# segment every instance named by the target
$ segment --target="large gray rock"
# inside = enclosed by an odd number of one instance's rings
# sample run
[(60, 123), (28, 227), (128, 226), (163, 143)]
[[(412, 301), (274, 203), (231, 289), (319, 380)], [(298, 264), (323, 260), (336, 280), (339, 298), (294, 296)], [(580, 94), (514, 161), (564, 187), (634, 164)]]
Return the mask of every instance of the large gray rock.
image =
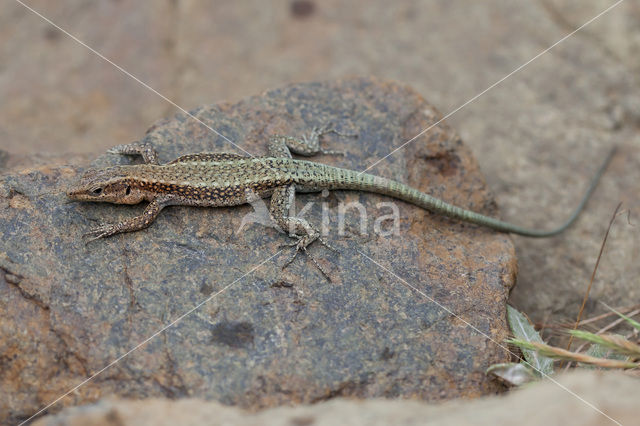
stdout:
[[(400, 397), (434, 400), (484, 395), (501, 389), (483, 374), (488, 365), (510, 359), (498, 344), (506, 337), (505, 302), (517, 271), (510, 236), (439, 217), (399, 201), (399, 234), (386, 237), (373, 231), (373, 218), (390, 213), (375, 206), (392, 200), (373, 194), (338, 192), (326, 198), (313, 194), (299, 196), (298, 206), (314, 202), (306, 217), (319, 226), (322, 222), (322, 203), (328, 204), (332, 228), (327, 238), (340, 250), (338, 255), (316, 245), (310, 248), (334, 280), (329, 283), (303, 255), (283, 272), (281, 266), (291, 253), (277, 248), (290, 239), (272, 228), (253, 223), (237, 232), (250, 207), (212, 209), (176, 207), (166, 209), (149, 229), (84, 244), (80, 236), (99, 222), (115, 222), (139, 213), (142, 207), (84, 203), (66, 204), (63, 191), (88, 165), (13, 167), (0, 178), (0, 311), (4, 312), (0, 321), (0, 410), (3, 420), (25, 418), (141, 343), (136, 350), (62, 400), (61, 404), (83, 404), (111, 394), (127, 397), (163, 396), (173, 398), (193, 396), (254, 408), (323, 400), (337, 396)], [(312, 127), (332, 122), (342, 132), (358, 132), (358, 138), (327, 135), (324, 147), (346, 151), (344, 156), (322, 156), (315, 160), (360, 170), (438, 119), (438, 112), (411, 89), (394, 84), (358, 78), (335, 82), (293, 85), (239, 102), (196, 108), (193, 114), (252, 153), (263, 155), (268, 134), (302, 135)], [(497, 214), (477, 165), (455, 132), (441, 123), (423, 137), (377, 167), (377, 173), (394, 178), (460, 206), (488, 214)], [(151, 127), (163, 162), (186, 153), (235, 149), (195, 120), (181, 114)], [(358, 217), (350, 210), (344, 235), (338, 235), (336, 214), (341, 204), (358, 201), (370, 216), (366, 235), (360, 235)], [(132, 159), (104, 154), (93, 165), (125, 163)], [(177, 318), (175, 326), (154, 335)]]
[[(640, 87), (638, 73), (640, 66), (640, 9), (638, 1), (586, 0), (513, 0), (401, 2), (382, 0), (353, 0), (348, 6), (317, 2), (308, 14), (300, 14), (289, 0), (272, 1), (266, 9), (261, 1), (227, 1), (214, 8), (207, 2), (164, 2), (160, 4), (131, 1), (93, 2), (66, 0), (64, 8), (51, 1), (31, 6), (182, 107), (239, 99), (290, 82), (341, 78), (351, 74), (372, 75), (409, 84), (445, 113), (457, 111), (448, 118), (476, 157), (506, 219), (532, 226), (557, 224), (576, 203), (593, 170), (613, 143), (621, 148), (584, 214), (570, 231), (550, 240), (514, 239), (519, 261), (519, 284), (512, 293), (511, 302), (537, 322), (575, 321), (611, 214), (620, 200), (637, 218), (640, 195)], [(76, 43), (18, 3), (9, 1), (0, 14), (0, 149), (27, 154), (40, 151), (99, 152), (119, 142), (139, 138), (150, 123), (177, 108)], [(591, 317), (605, 310), (600, 301), (619, 307), (633, 305), (639, 300), (640, 253), (640, 227), (630, 227), (620, 218), (612, 231), (583, 317)], [(615, 7), (481, 96), (476, 96), (614, 4)]]

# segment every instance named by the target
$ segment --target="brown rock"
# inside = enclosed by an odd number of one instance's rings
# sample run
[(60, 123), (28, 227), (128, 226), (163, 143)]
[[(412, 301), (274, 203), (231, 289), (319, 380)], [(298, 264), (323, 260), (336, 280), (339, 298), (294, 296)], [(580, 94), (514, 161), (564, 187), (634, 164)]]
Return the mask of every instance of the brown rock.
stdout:
[[(331, 253), (318, 244), (310, 248), (335, 281), (329, 284), (304, 256), (282, 271), (288, 252), (272, 258), (289, 238), (275, 230), (255, 223), (238, 232), (243, 217), (251, 211), (248, 206), (224, 209), (166, 208), (150, 229), (84, 244), (80, 236), (98, 222), (114, 222), (138, 213), (141, 208), (98, 204), (65, 204), (64, 189), (80, 173), (79, 166), (44, 166), (9, 172), (0, 179), (0, 269), (1, 338), (0, 413), (6, 413), (4, 420), (25, 418), (132, 349), (142, 345), (60, 402), (65, 405), (89, 403), (109, 394), (132, 397), (199, 397), (256, 409), (284, 404), (317, 402), (338, 396), (399, 397), (432, 400), (479, 396), (501, 389), (483, 374), (488, 365), (510, 359), (499, 345), (507, 335), (504, 304), (515, 277), (515, 257), (509, 236), (439, 217), (399, 201), (399, 234), (386, 237), (374, 231), (374, 219), (387, 212), (376, 203), (394, 201), (374, 194), (337, 192), (326, 198), (316, 194), (299, 195), (298, 206), (313, 203), (305, 217), (319, 226), (322, 222), (322, 203), (328, 204), (331, 231), (327, 237), (341, 253)], [(440, 114), (411, 89), (395, 84), (355, 78), (336, 82), (290, 85), (237, 103), (199, 107), (191, 113), (253, 154), (265, 154), (268, 134), (299, 135), (330, 122), (341, 132), (358, 132), (358, 139), (328, 134), (323, 143), (326, 148), (344, 150), (345, 156), (322, 156), (315, 160), (362, 171), (396, 145), (437, 121)], [(487, 214), (497, 213), (476, 164), (456, 133), (442, 123), (371, 171), (404, 182), (447, 201)], [(192, 152), (234, 150), (227, 142), (182, 113), (158, 123), (148, 131), (160, 141), (156, 146), (163, 161)], [(359, 201), (370, 216), (364, 236), (354, 210), (347, 211), (345, 235), (338, 235), (336, 215), (341, 205)], [(104, 154), (93, 165), (129, 162), (128, 158)], [(178, 323), (155, 337), (155, 333), (178, 318)]]
[[(478, 161), (506, 219), (533, 227), (557, 224), (576, 204), (593, 170), (613, 143), (622, 147), (584, 213), (572, 229), (556, 238), (540, 240), (514, 238), (519, 260), (519, 285), (512, 293), (511, 302), (538, 322), (575, 321), (610, 216), (620, 200), (631, 210), (631, 218), (639, 217), (640, 124), (640, 54), (640, 3), (626, 0), (463, 108), (459, 107), (615, 3), (601, 0), (483, 1), (393, 2), (382, 0), (354, 0), (347, 5), (316, 1), (313, 13), (302, 18), (291, 10), (296, 1), (273, 2), (267, 13), (250, 2), (225, 2), (219, 7), (196, 1), (138, 2), (131, 0), (104, 2), (66, 0), (64, 7), (45, 1), (30, 5), (184, 108), (225, 99), (234, 101), (288, 82), (341, 78), (351, 74), (375, 75), (409, 84), (445, 113), (456, 111), (448, 120), (460, 133)], [(68, 38), (16, 2), (8, 2), (0, 15), (0, 148), (13, 152), (60, 151), (102, 151), (112, 145), (138, 137), (152, 121), (175, 110), (173, 106)], [(629, 227), (621, 216), (613, 228), (583, 317), (591, 317), (605, 310), (600, 301), (616, 307), (634, 305), (640, 298), (636, 277), (640, 276), (640, 227)]]

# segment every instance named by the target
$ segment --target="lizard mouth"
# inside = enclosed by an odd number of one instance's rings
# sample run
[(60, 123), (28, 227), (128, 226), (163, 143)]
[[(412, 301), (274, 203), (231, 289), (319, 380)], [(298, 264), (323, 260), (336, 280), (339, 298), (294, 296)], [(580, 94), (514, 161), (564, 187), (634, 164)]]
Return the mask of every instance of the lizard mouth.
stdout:
[(78, 194), (77, 191), (75, 191), (70, 189), (66, 191), (66, 194), (67, 198), (74, 200), (75, 200)]
[(67, 201), (66, 203), (70, 203), (78, 201), (82, 201), (87, 199), (84, 195), (83, 197), (83, 193), (84, 192), (76, 190), (70, 189), (66, 191)]

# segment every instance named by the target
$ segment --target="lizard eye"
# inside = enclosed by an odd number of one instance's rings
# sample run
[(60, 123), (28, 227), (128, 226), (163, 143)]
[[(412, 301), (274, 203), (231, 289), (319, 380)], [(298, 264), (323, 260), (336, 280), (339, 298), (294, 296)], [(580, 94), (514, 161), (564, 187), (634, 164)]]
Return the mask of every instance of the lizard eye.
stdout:
[(132, 187), (128, 186), (126, 188), (125, 194), (126, 192), (126, 195), (130, 195), (131, 191), (131, 188)]
[(92, 191), (95, 194), (100, 194), (102, 192), (102, 188), (97, 188)]

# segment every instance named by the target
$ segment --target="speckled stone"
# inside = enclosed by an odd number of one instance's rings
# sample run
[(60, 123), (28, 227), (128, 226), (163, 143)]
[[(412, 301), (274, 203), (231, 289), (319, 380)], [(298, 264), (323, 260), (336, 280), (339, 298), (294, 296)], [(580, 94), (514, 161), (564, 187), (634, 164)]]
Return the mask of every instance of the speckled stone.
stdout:
[[(281, 267), (291, 252), (277, 248), (290, 239), (273, 228), (253, 223), (238, 231), (250, 206), (213, 209), (175, 206), (165, 209), (149, 229), (84, 244), (80, 236), (99, 222), (115, 222), (139, 213), (143, 207), (86, 203), (65, 204), (64, 190), (88, 165), (15, 167), (0, 177), (0, 355), (0, 411), (3, 421), (27, 417), (175, 320), (179, 321), (50, 409), (90, 402), (108, 394), (129, 397), (199, 397), (252, 408), (315, 402), (338, 396), (415, 398), (429, 401), (491, 394), (501, 388), (483, 374), (487, 366), (510, 358), (496, 343), (506, 338), (505, 303), (517, 269), (510, 236), (436, 216), (398, 201), (399, 235), (384, 236), (374, 232), (374, 219), (390, 212), (377, 204), (393, 200), (373, 194), (336, 192), (328, 196), (305, 194), (298, 196), (298, 208), (313, 202), (304, 217), (320, 227), (326, 206), (331, 230), (326, 237), (340, 252), (335, 254), (317, 243), (310, 249), (334, 280), (329, 283), (304, 255), (283, 271)], [(358, 133), (358, 138), (329, 134), (323, 139), (324, 148), (344, 151), (345, 156), (317, 156), (314, 161), (361, 170), (439, 119), (439, 113), (411, 88), (365, 78), (291, 85), (231, 104), (198, 107), (191, 113), (254, 155), (265, 155), (268, 134), (299, 135), (331, 122), (341, 133)], [(368, 172), (402, 181), (447, 201), (486, 214), (498, 214), (475, 161), (454, 131), (442, 123)], [(240, 151), (193, 119), (183, 114), (157, 122), (149, 131), (157, 137), (161, 163), (185, 154), (207, 151)], [(340, 205), (360, 201), (369, 218), (364, 235), (354, 209), (348, 209), (343, 236), (338, 233), (337, 220)], [(92, 165), (126, 164), (134, 159), (103, 154)]]

